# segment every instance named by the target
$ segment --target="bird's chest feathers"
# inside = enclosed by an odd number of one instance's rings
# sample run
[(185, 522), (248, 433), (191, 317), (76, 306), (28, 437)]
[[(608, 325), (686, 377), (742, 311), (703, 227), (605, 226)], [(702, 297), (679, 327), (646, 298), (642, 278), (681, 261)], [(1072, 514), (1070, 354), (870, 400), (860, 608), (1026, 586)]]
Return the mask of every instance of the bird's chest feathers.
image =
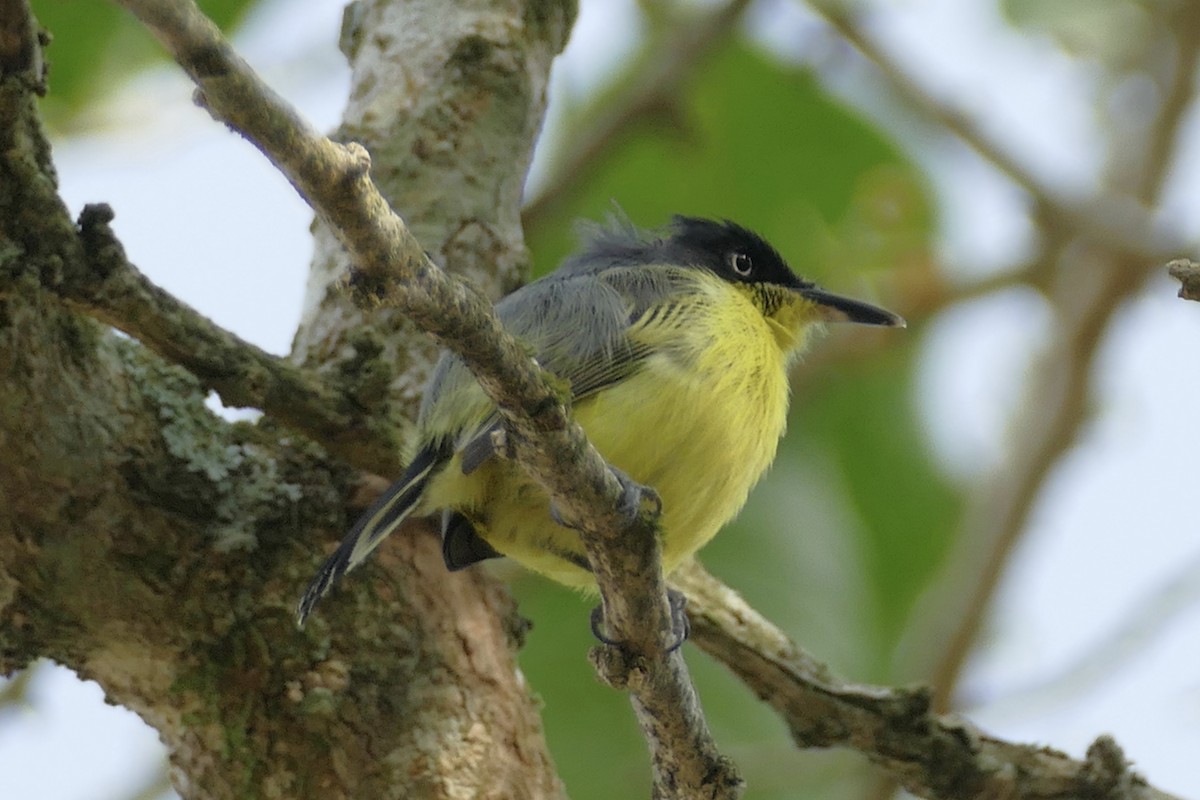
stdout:
[[(747, 299), (730, 291), (704, 298), (705, 303), (723, 303), (719, 309), (692, 302), (658, 313), (651, 326), (631, 329), (631, 338), (652, 344), (654, 351), (636, 375), (629, 377), (632, 391), (603, 393), (579, 416), (603, 454), (640, 481), (654, 486), (664, 499), (667, 551), (675, 550), (672, 529), (687, 538), (678, 555), (693, 550), (738, 511), (752, 487), (772, 461), (785, 427), (788, 401), (787, 354), (767, 320)], [(589, 426), (590, 417), (625, 423)]]
[(726, 433), (724, 445), (729, 448), (723, 457), (740, 459), (756, 476), (773, 460), (777, 442), (785, 429), (789, 390), (787, 376), (788, 351), (781, 347), (780, 331), (753, 306), (739, 297), (725, 298), (722, 313), (698, 315), (692, 335), (703, 345), (674, 356), (682, 362), (678, 380), (685, 385), (684, 392), (696, 396), (696, 415), (711, 414)]

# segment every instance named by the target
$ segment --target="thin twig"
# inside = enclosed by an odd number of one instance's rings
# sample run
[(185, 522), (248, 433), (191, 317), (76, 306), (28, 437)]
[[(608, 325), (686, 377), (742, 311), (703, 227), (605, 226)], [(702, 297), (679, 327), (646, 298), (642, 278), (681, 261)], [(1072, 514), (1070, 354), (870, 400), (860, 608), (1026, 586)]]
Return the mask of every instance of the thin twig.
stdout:
[(1100, 195), (1084, 199), (1071, 198), (1040, 179), (964, 110), (955, 108), (925, 88), (913, 74), (870, 35), (854, 11), (844, 4), (818, 0), (808, 0), (808, 5), (835, 30), (837, 34), (875, 65), (889, 83), (896, 96), (937, 126), (956, 136), (982, 157), (993, 164), (1064, 224), (1077, 230), (1098, 244), (1116, 252), (1150, 259), (1181, 250), (1184, 243), (1159, 224), (1144, 206), (1131, 197)]
[(1174, 259), (1166, 265), (1170, 275), (1180, 281), (1181, 285), (1178, 296), (1184, 299), (1200, 301), (1200, 264), (1190, 259)]
[(498, 322), (487, 299), (435, 267), (399, 217), (389, 207), (369, 178), (370, 156), (357, 144), (340, 145), (319, 134), (255, 75), (193, 3), (158, 0), (120, 0), (150, 28), (192, 78), (210, 112), (254, 143), (284, 174), (338, 237), (357, 267), (356, 296), (364, 302), (396, 307), (463, 359), (504, 416), (512, 455), (549, 493), (563, 518), (580, 529), (599, 584), (609, 633), (621, 641), (635, 663), (637, 678), (628, 683), (641, 712), (672, 721), (655, 729), (664, 739), (650, 741), (656, 792), (661, 797), (734, 797), (740, 781), (716, 748), (700, 716), (679, 705), (680, 698), (694, 694), (679, 652), (666, 653), (671, 637), (671, 614), (658, 561), (654, 519), (644, 513), (631, 518), (619, 509), (622, 487), (565, 409), (548, 377)]
[(1196, 74), (1200, 59), (1200, 4), (1186, 3), (1173, 8), (1174, 17), (1168, 17), (1167, 28), (1175, 34), (1178, 50), (1175, 68), (1149, 129), (1145, 149), (1145, 169), (1140, 182), (1133, 190), (1141, 200), (1149, 202), (1160, 196), (1173, 165), (1177, 163), (1179, 152), (1178, 138), (1186, 115), (1193, 108), (1196, 97)]

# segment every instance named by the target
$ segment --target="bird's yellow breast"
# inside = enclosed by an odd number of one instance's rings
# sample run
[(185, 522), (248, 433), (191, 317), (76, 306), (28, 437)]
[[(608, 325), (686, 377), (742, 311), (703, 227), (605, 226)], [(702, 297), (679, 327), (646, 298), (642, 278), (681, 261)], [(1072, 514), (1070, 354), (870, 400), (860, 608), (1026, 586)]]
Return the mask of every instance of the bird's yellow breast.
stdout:
[[(650, 344), (652, 353), (632, 376), (577, 403), (573, 413), (604, 458), (638, 482), (655, 488), (663, 501), (661, 524), (664, 568), (668, 573), (704, 544), (743, 507), (750, 490), (775, 457), (778, 441), (785, 429), (788, 400), (787, 363), (800, 335), (763, 316), (748, 294), (714, 277), (699, 284), (697, 295), (648, 315), (628, 331), (631, 341)], [(562, 583), (587, 589), (595, 585), (591, 574), (578, 565), (587, 561), (577, 533), (552, 521), (547, 496), (512, 464), (494, 460), (465, 477), (456, 459), (428, 486), (425, 509), (455, 507), (475, 523), (478, 533), (500, 552)]]

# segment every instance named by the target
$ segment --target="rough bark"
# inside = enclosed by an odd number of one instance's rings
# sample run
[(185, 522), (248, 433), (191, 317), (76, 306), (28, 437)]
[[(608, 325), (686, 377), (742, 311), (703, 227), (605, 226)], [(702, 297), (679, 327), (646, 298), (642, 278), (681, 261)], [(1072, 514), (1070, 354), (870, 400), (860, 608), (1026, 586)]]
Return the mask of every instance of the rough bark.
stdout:
[[(100, 263), (56, 196), (54, 174), (34, 103), (41, 76), (24, 4), (24, 16), (6, 14), (0, 44), (23, 43), (0, 56), (0, 457), (0, 673), (9, 674), (41, 656), (53, 659), (100, 683), (110, 700), (132, 708), (158, 729), (171, 752), (173, 782), (183, 797), (554, 797), (562, 794), (541, 735), (540, 721), (513, 658), (521, 627), (504, 590), (473, 574), (446, 575), (435, 539), (420, 529), (399, 537), (301, 633), (292, 626), (293, 605), (324, 551), (345, 529), (353, 474), (317, 447), (270, 423), (230, 425), (205, 410), (201, 384), (140, 346), (77, 314), (61, 300), (60, 284)], [(545, 73), (569, 26), (569, 14), (556, 4), (481, 3), (459, 9), (461, 43), (444, 51), (457, 56), (419, 68), (462, 78), (499, 30), (505, 38), (513, 78), (528, 94), (515, 118), (528, 150), (540, 120)], [(382, 5), (358, 11), (385, 16), (394, 36), (421, 30), (419, 4)], [(475, 176), (495, 192), (502, 183), (514, 198), (506, 242), (512, 242), (520, 182), (493, 179), (484, 163)], [(401, 168), (409, 178), (423, 174), (422, 150), (413, 148)], [(334, 347), (306, 353), (307, 363), (322, 363), (338, 354)], [(503, 229), (492, 213), (479, 212), (481, 230)]]
[[(336, 140), (361, 142), (372, 155), (371, 179), (438, 265), (472, 282), (494, 301), (516, 287), (528, 275), (528, 257), (519, 220), (524, 179), (544, 113), (550, 62), (565, 44), (574, 15), (573, 4), (543, 0), (446, 4), (438, 0), (404, 3), (371, 1), (352, 4), (343, 27), (341, 46), (353, 68), (353, 89)], [(364, 353), (362, 372), (388, 376), (387, 391), (377, 398), (400, 420), (410, 419), (437, 348), (395, 309), (374, 309), (366, 316), (341, 288), (350, 264), (330, 227), (319, 220), (315, 228), (315, 255), (293, 357), (305, 363), (325, 365)]]

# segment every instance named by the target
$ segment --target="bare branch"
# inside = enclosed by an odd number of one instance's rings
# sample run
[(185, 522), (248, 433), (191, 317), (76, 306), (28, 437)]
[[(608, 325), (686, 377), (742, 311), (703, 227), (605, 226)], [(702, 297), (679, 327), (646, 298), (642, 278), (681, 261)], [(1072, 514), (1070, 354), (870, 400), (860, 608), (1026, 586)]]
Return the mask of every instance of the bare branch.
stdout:
[(1150, 200), (1161, 195), (1164, 183), (1178, 157), (1179, 147), (1178, 136), (1186, 114), (1192, 107), (1196, 98), (1195, 80), (1200, 59), (1200, 7), (1191, 2), (1173, 8), (1169, 6), (1163, 7), (1165, 13), (1175, 15), (1167, 17), (1167, 24), (1176, 37), (1177, 60), (1151, 124), (1144, 149), (1147, 163), (1139, 185), (1135, 189), (1137, 196), (1144, 200)]
[(601, 589), (607, 627), (636, 661), (641, 679), (628, 682), (640, 715), (673, 720), (652, 728), (662, 740), (651, 740), (657, 797), (733, 797), (740, 782), (717, 750), (699, 714), (684, 716), (679, 700), (693, 692), (680, 654), (666, 652), (672, 637), (671, 615), (660, 567), (654, 519), (644, 513), (631, 518), (620, 510), (621, 486), (562, 405), (551, 381), (495, 318), (489, 302), (433, 265), (399, 217), (394, 214), (369, 178), (370, 156), (358, 144), (340, 145), (320, 135), (263, 83), (192, 3), (151, 0), (122, 0), (155, 34), (197, 84), (202, 102), (214, 115), (250, 140), (282, 171), (323, 220), (331, 226), (359, 269), (353, 283), (361, 301), (397, 308), (463, 358), (505, 418), (513, 455), (550, 494), (563, 518), (580, 529)]
[(671, 583), (689, 595), (694, 642), (725, 665), (780, 714), (800, 748), (853, 747), (887, 770), (911, 793), (924, 797), (966, 800), (1002, 797), (1014, 800), (1055, 800), (1059, 798), (1096, 796), (1148, 800), (1171, 800), (1171, 796), (1150, 786), (1130, 770), (1118, 746), (1107, 736), (1097, 740), (1082, 763), (1046, 747), (1008, 743), (988, 736), (957, 716), (932, 713), (932, 694), (925, 688), (901, 689), (846, 683), (796, 645), (737, 595), (693, 562), (673, 574)]
[(50, 288), (80, 310), (138, 339), (159, 355), (188, 369), (205, 387), (217, 391), (227, 405), (259, 408), (284, 424), (304, 434), (356, 466), (386, 475), (398, 472), (399, 432), (385, 427), (381, 416), (358, 404), (320, 376), (266, 352), (228, 332), (153, 283), (129, 261), (109, 225), (114, 215), (107, 205), (86, 206), (78, 221), (86, 269), (64, 271), (57, 280), (46, 282)]
[(1171, 276), (1181, 281), (1181, 287), (1179, 291), (1179, 296), (1184, 299), (1200, 301), (1200, 264), (1189, 259), (1177, 259), (1167, 263), (1167, 268)]
[[(980, 566), (964, 569), (961, 561), (954, 563), (971, 582), (957, 627), (946, 639), (948, 646), (932, 675), (940, 709), (946, 708), (984, 618), (1046, 476), (1073, 445), (1086, 418), (1087, 393), (1094, 360), (1110, 320), (1123, 303), (1136, 293), (1157, 267), (1158, 259), (1139, 255), (1108, 242), (1091, 238), (1090, 227), (1078, 231), (1090, 240), (1087, 245), (1071, 242), (1049, 262), (1059, 265), (1050, 298), (1060, 317), (1060, 330), (1029, 388), (1027, 403), (1022, 408), (1012, 430), (1018, 431), (1011, 459), (992, 480), (982, 483), (963, 528), (961, 541), (980, 550), (964, 557)], [(1157, 207), (1180, 127), (1195, 91), (1194, 80), (1200, 60), (1200, 30), (1188, 25), (1177, 25), (1181, 57), (1163, 94), (1163, 99), (1145, 138), (1140, 174), (1133, 177), (1131, 190), (1146, 210)], [(1054, 200), (1039, 194), (1037, 200), (1053, 212)], [(1114, 151), (1111, 155), (1115, 165), (1126, 153)], [(1093, 225), (1105, 225), (1104, 217), (1095, 217)]]
[(1128, 196), (1101, 195), (1081, 199), (1067, 196), (1043, 181), (1025, 166), (969, 114), (936, 97), (865, 30), (855, 13), (847, 11), (847, 5), (826, 0), (808, 0), (808, 5), (818, 14), (845, 40), (877, 67), (900, 99), (937, 126), (954, 135), (999, 169), (1046, 209), (1051, 216), (1098, 244), (1116, 252), (1148, 259), (1162, 258), (1165, 254), (1182, 249), (1183, 243), (1171, 232), (1163, 228), (1140, 202)]

